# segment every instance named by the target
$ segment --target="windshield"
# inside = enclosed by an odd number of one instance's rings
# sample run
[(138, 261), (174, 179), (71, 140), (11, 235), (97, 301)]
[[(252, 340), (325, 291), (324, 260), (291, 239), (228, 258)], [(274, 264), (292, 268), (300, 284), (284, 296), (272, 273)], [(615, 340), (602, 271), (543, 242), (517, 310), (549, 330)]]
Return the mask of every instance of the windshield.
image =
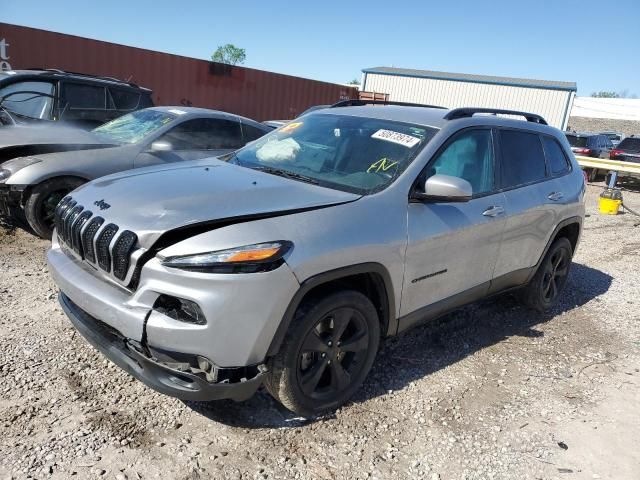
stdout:
[(621, 141), (617, 148), (618, 149), (636, 153), (640, 153), (640, 138), (631, 137), (627, 137)]
[(139, 142), (160, 128), (174, 120), (176, 116), (170, 113), (154, 110), (141, 110), (124, 115), (96, 128), (92, 131), (111, 141), (133, 144)]
[(251, 168), (261, 169), (268, 172), (341, 190), (364, 194), (383, 189), (402, 173), (422, 148), (438, 132), (435, 128), (379, 119), (318, 113), (302, 117), (270, 133), (240, 150), (231, 158), (231, 162)]
[(587, 146), (587, 141), (588, 137), (581, 137), (574, 135), (566, 135), (567, 139), (568, 139), (569, 143), (572, 147), (583, 148)]
[(51, 82), (35, 81), (23, 81), (10, 84), (0, 89), (0, 99), (4, 99), (1, 106), (10, 112), (21, 116), (38, 119), (52, 119), (52, 114), (53, 98), (46, 95), (53, 95), (54, 91), (54, 86)]

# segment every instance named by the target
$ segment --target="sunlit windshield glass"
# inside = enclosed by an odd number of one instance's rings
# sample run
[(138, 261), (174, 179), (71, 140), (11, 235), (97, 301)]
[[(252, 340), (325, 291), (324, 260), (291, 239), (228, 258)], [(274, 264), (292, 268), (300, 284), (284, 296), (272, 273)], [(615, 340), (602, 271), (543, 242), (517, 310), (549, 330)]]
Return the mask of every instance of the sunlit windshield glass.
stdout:
[(238, 151), (231, 161), (247, 167), (261, 169), (269, 173), (287, 176), (293, 179), (358, 193), (368, 193), (385, 188), (400, 174), (415, 157), (418, 152), (438, 131), (434, 128), (378, 119), (317, 113), (299, 118)]
[(119, 143), (137, 143), (160, 128), (174, 120), (175, 116), (169, 113), (153, 110), (140, 110), (123, 116), (102, 125), (94, 129), (93, 132)]

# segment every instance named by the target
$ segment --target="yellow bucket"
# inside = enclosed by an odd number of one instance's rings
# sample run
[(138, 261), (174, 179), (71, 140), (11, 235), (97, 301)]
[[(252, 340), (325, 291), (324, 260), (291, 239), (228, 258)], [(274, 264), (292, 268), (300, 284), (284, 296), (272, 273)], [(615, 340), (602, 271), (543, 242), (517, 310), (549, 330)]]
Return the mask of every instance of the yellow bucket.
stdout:
[(617, 215), (619, 211), (620, 205), (622, 204), (622, 200), (599, 197), (599, 212), (602, 214), (613, 215)]

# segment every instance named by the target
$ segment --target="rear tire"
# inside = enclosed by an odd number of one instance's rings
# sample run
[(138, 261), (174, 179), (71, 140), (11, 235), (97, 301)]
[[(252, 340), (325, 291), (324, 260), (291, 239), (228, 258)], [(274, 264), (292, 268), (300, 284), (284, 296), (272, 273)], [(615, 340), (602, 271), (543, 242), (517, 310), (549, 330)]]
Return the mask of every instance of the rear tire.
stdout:
[(334, 410), (344, 404), (360, 387), (373, 364), (380, 341), (380, 325), (377, 312), (371, 301), (359, 292), (348, 290), (331, 294), (325, 297), (306, 301), (299, 308), (278, 353), (268, 361), (269, 371), (264, 385), (272, 396), (290, 410), (300, 415), (307, 417)]
[(54, 226), (54, 213), (56, 205), (71, 191), (77, 188), (85, 182), (77, 178), (55, 178), (46, 181), (34, 187), (25, 204), (25, 215), (29, 225), (36, 235), (44, 239), (51, 239)]
[(570, 241), (565, 237), (561, 237), (554, 241), (545, 256), (534, 276), (527, 286), (523, 288), (521, 297), (524, 304), (528, 307), (541, 312), (545, 312), (555, 305), (563, 290), (567, 280), (572, 262), (573, 250)]

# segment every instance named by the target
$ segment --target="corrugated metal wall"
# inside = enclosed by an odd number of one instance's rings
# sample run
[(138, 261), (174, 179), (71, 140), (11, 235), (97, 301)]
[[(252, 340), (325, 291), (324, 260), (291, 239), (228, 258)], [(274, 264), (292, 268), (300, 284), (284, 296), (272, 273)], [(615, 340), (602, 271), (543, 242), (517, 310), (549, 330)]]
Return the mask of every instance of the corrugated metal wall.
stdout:
[(437, 105), (449, 108), (466, 107), (479, 107), (509, 109), (524, 111), (540, 114), (546, 119), (549, 124), (562, 129), (566, 127), (565, 113), (572, 92), (560, 90), (521, 87), (435, 79), (372, 73), (366, 73), (366, 81), (363, 90), (389, 94), (389, 100)]
[(8, 62), (13, 69), (36, 67), (52, 68), (113, 77), (130, 81), (152, 89), (155, 103), (159, 105), (189, 105), (217, 109), (246, 116), (257, 120), (293, 118), (312, 105), (334, 103), (342, 99), (358, 98), (358, 92), (356, 88), (241, 67), (230, 67), (202, 60), (115, 44), (25, 27), (0, 23), (0, 40), (5, 39)]

